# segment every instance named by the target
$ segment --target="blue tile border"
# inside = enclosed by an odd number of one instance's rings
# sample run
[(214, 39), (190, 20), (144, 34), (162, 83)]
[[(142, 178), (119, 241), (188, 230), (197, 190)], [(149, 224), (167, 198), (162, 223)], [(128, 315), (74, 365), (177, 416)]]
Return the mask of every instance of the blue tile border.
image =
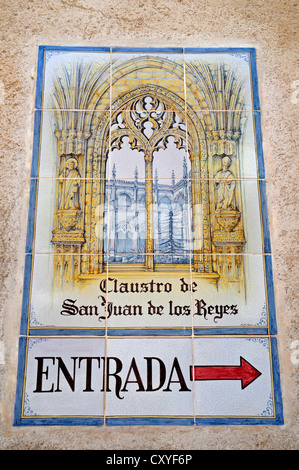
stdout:
[(80, 418), (65, 417), (61, 418), (21, 418), (15, 417), (14, 426), (103, 426), (104, 422), (104, 418), (88, 418), (84, 417)]
[(273, 281), (272, 262), (272, 256), (265, 256), (265, 263), (267, 292), (267, 296), (269, 316), (269, 333), (273, 335), (277, 333), (276, 310), (275, 306), (274, 285)]
[(44, 54), (45, 46), (39, 46), (38, 52), (37, 65), (37, 70), (36, 87), (35, 104), (35, 108), (38, 109), (42, 107), (42, 98), (44, 79)]
[[(145, 330), (144, 328), (137, 329), (109, 329), (108, 327), (107, 337), (128, 336), (138, 336), (146, 338), (146, 337), (155, 336), (190, 337), (192, 334), (192, 329), (182, 328), (168, 328), (160, 329), (150, 328)], [(56, 327), (52, 328), (48, 327), (41, 328), (35, 327), (29, 327), (28, 334), (30, 336), (45, 336), (45, 337), (53, 335), (58, 336), (105, 336), (105, 330), (100, 328), (93, 327), (89, 328), (63, 327)], [(194, 328), (194, 336), (219, 335), (228, 335), (232, 336), (237, 335), (259, 335), (261, 336), (268, 335), (269, 331), (267, 327), (245, 327), (221, 327), (216, 329), (210, 328)], [(24, 325), (21, 330), (21, 335), (26, 335), (26, 323), (24, 320)]]
[(25, 335), (27, 334), (29, 318), (29, 309), (31, 289), (31, 279), (33, 255), (25, 255), (24, 275), (23, 292), (22, 305), (21, 318), (20, 331), (20, 335)]
[(37, 109), (39, 110), (35, 110), (34, 123), (33, 149), (32, 155), (31, 170), (31, 178), (37, 178), (39, 175), (39, 154), (41, 139), (41, 132), (42, 114), (42, 110)]
[[(161, 329), (149, 328), (132, 329), (128, 328), (124, 329), (110, 328), (107, 329), (107, 337), (130, 336), (137, 336), (145, 338), (154, 336), (191, 337), (192, 333), (192, 328), (165, 328)], [(89, 328), (63, 327), (29, 327), (28, 334), (30, 337), (37, 336), (45, 336), (45, 337), (53, 335), (58, 336), (91, 336), (96, 337), (105, 335), (105, 329), (93, 327)], [(241, 327), (235, 326), (237, 327), (221, 327), (217, 328), (194, 327), (194, 335), (197, 337), (209, 335), (217, 336), (226, 335), (234, 336), (235, 335), (258, 335), (262, 336), (270, 334), (267, 327)], [(26, 333), (28, 314), (21, 331), (21, 335), (26, 335)], [(24, 310), (28, 300), (26, 296), (26, 302), (24, 302)]]
[(283, 408), (283, 404), (281, 388), (280, 370), (279, 359), (278, 342), (276, 337), (270, 336), (271, 343), (272, 359), (273, 383), (274, 386), (275, 400), (276, 418), (277, 424), (284, 425)]
[(107, 331), (107, 335), (110, 336), (145, 336), (143, 337), (150, 336), (184, 336), (189, 337), (192, 333), (192, 328), (183, 327), (179, 328), (149, 328), (145, 329), (141, 328), (140, 329), (136, 329), (124, 328), (126, 329), (110, 328), (108, 327)]
[(36, 222), (35, 218), (36, 212), (36, 208), (38, 189), (38, 180), (34, 178), (30, 180), (29, 204), (27, 223), (27, 232), (26, 237), (25, 254), (33, 254), (34, 239), (35, 227)]
[(184, 53), (188, 54), (191, 53), (221, 53), (219, 52), (226, 53), (236, 53), (240, 54), (245, 53), (251, 53), (255, 52), (255, 48), (247, 47), (201, 47), (203, 48), (197, 47), (184, 47)]
[(205, 335), (231, 335), (229, 336), (238, 335), (268, 335), (269, 331), (267, 327), (259, 327), (251, 326), (243, 327), (237, 326), (235, 327), (226, 327), (212, 328), (214, 327), (208, 328), (204, 328), (194, 327), (194, 335), (198, 336)]
[(261, 112), (259, 111), (254, 111), (253, 115), (254, 121), (254, 128), (255, 134), (256, 146), (258, 165), (258, 176), (260, 179), (264, 179), (266, 175), (265, 174), (264, 158), (263, 151), (262, 133), (261, 118)]
[(271, 243), (269, 227), (268, 209), (267, 205), (266, 182), (265, 180), (258, 180), (260, 198), (261, 210), (261, 215), (262, 219), (261, 223), (262, 227), (263, 237), (264, 253), (267, 254), (271, 254)]
[(126, 53), (170, 53), (183, 54), (184, 50), (183, 47), (113, 47), (112, 45), (111, 50), (112, 54), (121, 52)]
[(105, 328), (81, 328), (71, 327), (73, 328), (61, 327), (52, 328), (48, 327), (43, 328), (33, 327), (35, 328), (30, 327), (28, 334), (30, 337), (37, 336), (43, 336), (47, 337), (53, 335), (58, 336), (56, 337), (63, 336), (70, 336), (74, 337), (79, 336), (91, 336), (95, 337), (100, 336), (105, 336)]
[(167, 426), (194, 426), (194, 417), (180, 417), (176, 418), (152, 417), (118, 418), (108, 417), (106, 420), (106, 426), (116, 426), (147, 425), (154, 426), (158, 425)]
[(14, 425), (23, 425), (21, 417), (22, 406), (23, 386), (24, 382), (25, 366), (26, 356), (27, 338), (25, 337), (19, 337), (18, 361), (17, 377), (16, 386), (15, 402), (14, 413)]

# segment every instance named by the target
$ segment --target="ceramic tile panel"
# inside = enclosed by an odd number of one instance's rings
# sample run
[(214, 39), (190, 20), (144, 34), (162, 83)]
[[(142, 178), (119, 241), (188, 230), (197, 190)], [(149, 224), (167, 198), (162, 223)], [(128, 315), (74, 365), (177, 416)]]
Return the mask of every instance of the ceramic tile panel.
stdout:
[(135, 179), (137, 173), (139, 178), (145, 178), (146, 168), (151, 162), (151, 174), (147, 171), (147, 178), (171, 179), (174, 175), (178, 178), (182, 178), (184, 174), (189, 175), (190, 169), (190, 163), (187, 153), (187, 142), (188, 138), (186, 126), (185, 111), (178, 112), (167, 109), (166, 105), (149, 97), (154, 102), (148, 104), (134, 100), (129, 103), (129, 109), (116, 111), (112, 111), (111, 115), (110, 138), (109, 169), (106, 176), (129, 180)]
[(14, 425), (144, 425), (283, 424), (278, 360), (276, 316), (261, 130), (261, 120), (254, 49), (138, 48), (101, 47), (95, 48), (40, 46), (38, 59), (34, 133), (26, 250), (24, 254), (24, 285), (19, 347), (19, 362)]
[(27, 230), (26, 253), (52, 253), (69, 251), (69, 246), (73, 247), (72, 251), (78, 254), (97, 253), (101, 244), (102, 252), (106, 251), (108, 220), (109, 222), (108, 197), (105, 197), (106, 179), (92, 179), (68, 178), (47, 178), (31, 179), (30, 196), (30, 205)]
[[(210, 215), (212, 248), (213, 252), (220, 253), (234, 253), (256, 254), (271, 253), (271, 245), (270, 241), (267, 214), (266, 182), (262, 180), (236, 180), (230, 179), (231, 174), (224, 184), (222, 179), (209, 180), (211, 200), (210, 209)], [(224, 246), (230, 246), (232, 247), (227, 251)]]

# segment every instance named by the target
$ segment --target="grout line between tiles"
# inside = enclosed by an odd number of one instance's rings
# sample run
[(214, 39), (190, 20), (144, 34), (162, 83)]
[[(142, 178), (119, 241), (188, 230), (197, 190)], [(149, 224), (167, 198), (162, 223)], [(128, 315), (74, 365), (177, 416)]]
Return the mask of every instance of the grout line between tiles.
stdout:
[[(220, 252), (216, 251), (216, 252), (203, 253), (207, 256), (221, 255), (222, 256), (270, 256), (274, 253), (270, 252), (252, 252), (234, 253), (230, 253), (224, 254)], [(164, 256), (165, 254), (173, 256), (186, 256), (192, 257), (193, 252), (190, 249), (189, 253), (183, 252), (171, 252), (169, 253), (157, 252), (151, 256)], [(104, 256), (107, 256), (107, 258), (111, 255), (115, 256), (116, 255), (126, 256), (131, 255), (137, 255), (144, 256), (148, 253), (140, 252), (113, 252), (109, 253), (104, 253)], [(34, 252), (25, 252), (25, 256), (58, 256), (60, 254), (48, 251), (42, 252)], [(100, 254), (97, 252), (73, 253), (66, 252), (71, 256), (77, 257), (84, 256), (94, 256)], [(166, 265), (170, 263), (168, 263), (155, 263), (161, 266), (164, 264)], [(187, 263), (176, 263), (183, 265), (190, 264), (189, 262)], [(135, 263), (141, 265), (144, 263)], [(130, 266), (131, 262), (126, 265)], [(112, 262), (109, 263), (113, 266)], [(60, 253), (66, 253), (65, 251)]]
[[(107, 355), (108, 349), (108, 325), (107, 321), (108, 303), (108, 293), (106, 288), (106, 292), (105, 296), (106, 300), (105, 311), (105, 362), (104, 385), (104, 400), (103, 407), (104, 405), (103, 416), (103, 425), (106, 426), (107, 406), (107, 363), (108, 359)], [(110, 81), (109, 98), (110, 102), (109, 119), (109, 142), (108, 165), (108, 176), (110, 173), (109, 169), (110, 163), (111, 139), (111, 120), (112, 115), (111, 111), (112, 105), (112, 49), (110, 46)], [(107, 226), (110, 227), (110, 193), (108, 190), (107, 209)], [(106, 286), (108, 286), (109, 270), (109, 257), (107, 257), (106, 270)], [(110, 230), (107, 230), (107, 238), (106, 243), (109, 248), (109, 238)], [(108, 181), (110, 181), (110, 176), (109, 176)], [(107, 168), (106, 173), (107, 175)]]
[[(191, 343), (192, 365), (192, 394), (193, 416), (193, 425), (197, 424), (196, 423), (196, 409), (195, 392), (194, 369), (195, 360), (194, 355), (194, 316), (192, 312), (193, 308), (193, 297), (192, 286), (190, 290), (191, 314)], [(185, 54), (183, 48), (183, 61), (184, 83), (184, 94), (185, 108), (186, 138), (186, 153), (188, 157), (188, 131), (187, 108), (187, 104), (186, 81), (186, 73)], [(190, 286), (194, 285), (193, 284), (193, 276), (191, 260), (191, 256), (192, 254), (190, 249), (189, 265), (190, 271)], [(190, 210), (188, 210), (188, 216), (189, 234), (193, 233), (192, 232), (192, 224)], [(187, 196), (188, 194), (188, 207), (191, 208), (189, 185), (188, 184)], [(190, 185), (190, 180), (188, 177), (188, 179)]]
[[(38, 176), (34, 177), (30, 177), (29, 180), (55, 180), (60, 179), (64, 180), (77, 179), (89, 181), (98, 181), (105, 180), (109, 181), (111, 179), (110, 177), (100, 178), (85, 177), (75, 178), (61, 177), (41, 176)], [(237, 178), (233, 178), (237, 181), (246, 181), (250, 182), (259, 181), (266, 181), (264, 182), (270, 181), (265, 178), (261, 178), (252, 176), (247, 176), (249, 177)], [(207, 181), (211, 180), (212, 181), (216, 179), (217, 178), (208, 177), (206, 178), (199, 178), (200, 181)], [(159, 177), (159, 180), (166, 181), (170, 181), (171, 179), (172, 178)], [(134, 181), (134, 177), (125, 177), (124, 180), (127, 181)], [(188, 177), (190, 181), (194, 180), (196, 178)], [(139, 179), (139, 180), (143, 180), (146, 178), (144, 177), (140, 178)], [(150, 178), (150, 180), (154, 181), (154, 178)], [(120, 180), (120, 178), (116, 178), (116, 180)]]

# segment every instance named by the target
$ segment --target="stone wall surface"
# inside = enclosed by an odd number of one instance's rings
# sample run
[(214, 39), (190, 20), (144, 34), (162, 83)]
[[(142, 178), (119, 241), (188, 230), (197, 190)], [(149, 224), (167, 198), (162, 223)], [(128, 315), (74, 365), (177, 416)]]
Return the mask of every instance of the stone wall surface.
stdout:
[[(298, 339), (298, 198), (297, 183), (299, 175), (296, 157), (298, 130), (299, 91), (298, 52), (298, 3), (294, 0), (225, 0), (221, 2), (209, 0), (44, 0), (10, 1), (0, 0), (1, 34), (1, 69), (0, 73), (1, 145), (1, 214), (0, 341), (1, 398), (0, 449), (262, 449), (298, 449)], [(262, 124), (269, 218), (272, 247), (278, 330), (278, 339), (285, 424), (281, 426), (268, 426), (128, 427), (105, 428), (77, 427), (13, 427), (19, 329), (22, 297), (24, 260), (33, 128), (37, 53), (39, 45), (88, 46), (172, 46), (195, 47), (256, 47), (262, 115)]]

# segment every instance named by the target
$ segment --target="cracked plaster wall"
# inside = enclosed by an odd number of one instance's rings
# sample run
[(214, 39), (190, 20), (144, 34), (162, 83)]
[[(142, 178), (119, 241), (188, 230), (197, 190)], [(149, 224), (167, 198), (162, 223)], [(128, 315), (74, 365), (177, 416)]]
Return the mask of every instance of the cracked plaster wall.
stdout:
[[(1, 128), (0, 173), (1, 183), (0, 262), (0, 341), (0, 398), (1, 404), (0, 449), (240, 449), (298, 449), (298, 355), (294, 347), (299, 339), (298, 322), (298, 175), (297, 150), (299, 94), (298, 50), (298, 3), (294, 0), (225, 0), (221, 2), (209, 0), (104, 0), (0, 0), (1, 20), (1, 56), (0, 89)], [(12, 424), (15, 393), (18, 341), (22, 295), (23, 273), (33, 129), (36, 62), (38, 45), (93, 46), (157, 46), (161, 45), (199, 47), (256, 47), (262, 115), (262, 123), (270, 228), (272, 244), (279, 345), (285, 423), (282, 427), (260, 426), (212, 426), (192, 428), (138, 427), (110, 428), (29, 428), (14, 428)]]

